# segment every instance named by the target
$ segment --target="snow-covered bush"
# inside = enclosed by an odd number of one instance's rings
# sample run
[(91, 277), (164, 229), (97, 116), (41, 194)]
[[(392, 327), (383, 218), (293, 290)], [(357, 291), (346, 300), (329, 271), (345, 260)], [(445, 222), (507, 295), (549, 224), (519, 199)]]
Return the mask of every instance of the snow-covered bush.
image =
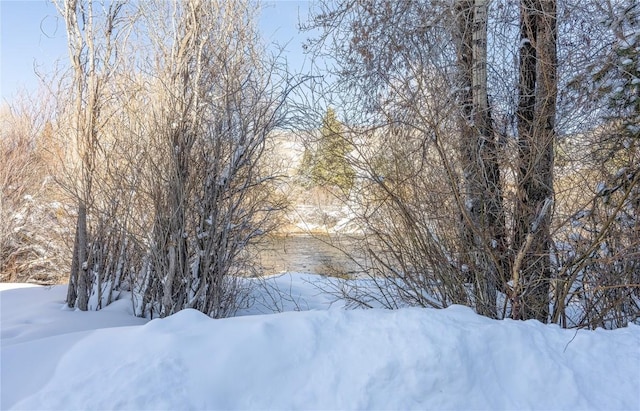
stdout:
[[(57, 201), (58, 195), (49, 164), (51, 160), (49, 128), (45, 128), (41, 113), (32, 114), (21, 101), (11, 107), (3, 106), (0, 122), (0, 209), (0, 281), (17, 281), (50, 284), (59, 282), (66, 273), (62, 272), (64, 266), (62, 263), (66, 249), (62, 236), (67, 221), (65, 208)], [(42, 110), (42, 106), (31, 106), (31, 110)]]

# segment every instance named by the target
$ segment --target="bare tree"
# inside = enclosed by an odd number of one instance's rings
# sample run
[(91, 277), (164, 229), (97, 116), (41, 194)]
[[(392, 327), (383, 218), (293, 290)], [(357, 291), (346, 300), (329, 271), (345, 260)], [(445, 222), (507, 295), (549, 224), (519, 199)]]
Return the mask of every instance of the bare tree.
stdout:
[(104, 151), (105, 124), (110, 115), (107, 104), (110, 100), (108, 85), (114, 76), (119, 59), (117, 54), (118, 36), (127, 34), (122, 28), (124, 22), (120, 15), (126, 3), (122, 1), (96, 4), (91, 0), (64, 0), (55, 4), (66, 25), (69, 57), (71, 65), (71, 88), (69, 106), (66, 110), (70, 124), (66, 130), (66, 137), (72, 148), (72, 152), (65, 160), (69, 161), (74, 169), (75, 186), (68, 185), (77, 203), (77, 221), (67, 300), (69, 306), (85, 310), (89, 309), (89, 296), (100, 292), (104, 267), (97, 261), (95, 248), (102, 246), (95, 230), (103, 223), (97, 210), (96, 180), (100, 154)]
[(283, 122), (285, 98), (292, 85), (284, 74), (279, 75), (277, 59), (267, 60), (260, 47), (255, 22), (255, 8), (245, 2), (212, 2), (208, 1), (127, 3), (66, 0), (57, 6), (67, 25), (71, 72), (67, 81), (72, 85), (72, 102), (60, 105), (58, 133), (74, 144), (65, 155), (67, 178), (64, 185), (77, 203), (77, 224), (67, 303), (82, 309), (99, 309), (112, 301), (123, 288), (132, 291), (137, 315), (169, 315), (183, 308), (196, 308), (216, 318), (232, 314), (243, 302), (246, 282), (240, 277), (260, 271), (250, 260), (247, 246), (271, 228), (271, 216), (282, 207), (279, 196), (273, 194), (276, 179), (264, 157), (270, 150), (270, 133)]
[(145, 13), (155, 55), (150, 82), (155, 88), (152, 120), (149, 124), (149, 142), (156, 151), (150, 158), (148, 179), (154, 216), (147, 267), (143, 273), (142, 288), (145, 297), (141, 312), (166, 316), (184, 308), (195, 308), (213, 317), (223, 317), (233, 314), (246, 296), (246, 284), (241, 277), (256, 271), (258, 267), (246, 258), (247, 246), (268, 231), (270, 217), (280, 207), (269, 192), (275, 176), (264, 173), (262, 158), (267, 151), (270, 134), (283, 120), (283, 102), (289, 87), (285, 80), (278, 80), (274, 65), (263, 57), (259, 48), (253, 9), (249, 3), (229, 2), (190, 1), (183, 3), (147, 3)]
[(465, 188), (465, 208), (462, 213), (464, 230), (462, 235), (471, 254), (467, 264), (475, 286), (478, 312), (490, 317), (496, 317), (496, 295), (499, 282), (504, 283), (507, 275), (505, 222), (496, 135), (498, 134), (494, 133), (488, 96), (487, 79), (487, 2), (483, 0), (473, 2), (468, 0), (455, 3), (458, 23), (458, 67), (460, 75), (461, 102), (463, 115), (460, 122), (461, 137), (459, 149), (462, 163)]
[[(382, 155), (357, 148), (357, 168), (369, 188), (358, 194), (378, 198), (371, 207), (381, 216), (373, 220), (368, 213), (370, 200), (359, 196), (360, 208), (354, 212), (362, 216), (366, 234), (377, 238), (378, 245), (371, 248), (374, 277), (387, 279), (400, 298), (415, 304), (445, 306), (452, 303), (473, 303), (479, 312), (495, 318), (498, 283), (507, 282), (507, 249), (497, 137), (493, 129), (487, 85), (487, 3), (480, 1), (458, 1), (452, 6), (445, 2), (381, 2), (375, 5), (346, 2), (335, 10), (329, 5), (316, 18), (315, 23), (325, 31), (320, 44), (330, 44), (330, 54), (342, 64), (342, 85), (348, 94), (362, 97), (363, 104), (348, 108), (371, 113), (371, 139), (385, 141)], [(467, 279), (475, 285), (473, 295), (467, 295), (464, 284)], [(397, 229), (391, 227), (382, 219), (393, 219)], [(343, 42), (343, 36), (350, 36), (351, 42)], [(376, 257), (386, 255), (384, 263)], [(461, 216), (462, 223), (451, 215)]]
[(512, 318), (535, 318), (546, 323), (549, 316), (549, 280), (551, 276), (549, 254), (552, 242), (550, 234), (551, 212), (550, 207), (553, 202), (553, 180), (556, 100), (557, 90), (556, 70), (557, 64), (556, 45), (557, 29), (555, 1), (521, 1), (520, 31), (521, 35), (519, 76), (518, 141), (519, 165), (513, 249), (518, 250), (513, 269)]
[[(406, 135), (422, 136), (423, 155), (416, 157), (417, 166), (429, 164), (432, 154), (443, 171), (440, 204), (455, 204), (462, 219), (462, 230), (449, 228), (443, 232), (459, 232), (458, 236), (433, 236), (433, 226), (441, 224), (439, 209), (421, 208), (422, 217), (413, 221), (423, 220), (430, 229), (415, 236), (404, 234), (411, 245), (429, 240), (444, 258), (431, 260), (432, 252), (423, 247), (413, 260), (431, 261), (414, 267), (423, 277), (442, 270), (442, 265), (452, 266), (465, 275), (446, 273), (461, 288), (466, 280), (474, 283), (474, 292), (470, 299), (480, 314), (497, 317), (497, 290), (509, 293), (511, 314), (515, 318), (536, 318), (547, 322), (549, 300), (551, 207), (553, 200), (553, 143), (555, 139), (556, 73), (556, 30), (555, 1), (522, 2), (522, 47), (512, 55), (521, 55), (520, 102), (517, 114), (519, 151), (515, 163), (518, 170), (516, 213), (508, 219), (505, 210), (506, 197), (504, 186), (508, 181), (502, 174), (511, 166), (509, 152), (500, 150), (514, 133), (506, 122), (497, 130), (492, 108), (496, 105), (506, 119), (514, 98), (502, 90), (505, 101), (490, 102), (491, 87), (499, 80), (488, 81), (487, 30), (491, 20), (490, 5), (496, 10), (510, 9), (509, 2), (493, 3), (467, 0), (450, 3), (437, 1), (360, 3), (347, 1), (335, 6), (328, 4), (315, 16), (314, 25), (323, 30), (318, 42), (339, 63), (342, 91), (365, 101), (356, 108), (371, 113), (378, 130), (393, 128), (414, 129)], [(407, 248), (398, 244), (395, 259), (399, 267), (388, 264), (386, 268), (402, 278), (401, 287), (409, 287), (403, 276), (413, 270), (400, 263)], [(403, 185), (419, 186), (428, 173), (414, 173)], [(393, 187), (384, 179), (381, 187), (397, 196), (400, 186)], [(416, 193), (424, 202), (433, 192)], [(510, 242), (507, 233), (509, 227), (516, 232)], [(513, 23), (506, 12), (504, 24)], [(431, 283), (445, 284), (435, 276)], [(493, 33), (508, 37), (508, 31)], [(387, 107), (395, 107), (391, 116)], [(410, 204), (402, 199), (402, 208)], [(494, 18), (493, 27), (501, 21)]]

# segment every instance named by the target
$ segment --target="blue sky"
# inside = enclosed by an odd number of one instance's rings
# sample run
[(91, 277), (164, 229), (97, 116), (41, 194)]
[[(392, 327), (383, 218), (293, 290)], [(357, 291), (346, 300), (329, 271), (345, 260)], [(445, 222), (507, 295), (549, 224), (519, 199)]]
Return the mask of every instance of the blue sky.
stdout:
[[(17, 92), (23, 89), (33, 92), (38, 84), (37, 70), (46, 73), (52, 72), (57, 59), (66, 64), (66, 51), (64, 22), (58, 17), (55, 6), (48, 0), (0, 0), (0, 101), (10, 102)], [(287, 44), (285, 50), (290, 66), (295, 70), (302, 66), (304, 58), (301, 45), (307, 35), (298, 35), (297, 27), (300, 20), (304, 22), (311, 3), (307, 1), (270, 1), (264, 0), (260, 21), (260, 28), (268, 43)]]

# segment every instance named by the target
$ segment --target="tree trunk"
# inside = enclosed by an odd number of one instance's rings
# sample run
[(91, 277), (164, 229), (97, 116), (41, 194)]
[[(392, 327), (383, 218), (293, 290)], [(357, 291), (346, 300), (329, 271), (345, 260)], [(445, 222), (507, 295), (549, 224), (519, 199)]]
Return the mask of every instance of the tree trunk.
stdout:
[(118, 18), (125, 4), (124, 0), (108, 4), (95, 5), (93, 0), (55, 0), (56, 7), (66, 23), (67, 45), (72, 71), (72, 88), (69, 112), (70, 116), (69, 138), (74, 144), (74, 156), (71, 160), (74, 175), (73, 188), (78, 208), (76, 231), (67, 303), (82, 310), (89, 309), (89, 296), (94, 289), (99, 302), (92, 309), (102, 309), (102, 284), (105, 280), (114, 283), (113, 270), (106, 272), (109, 260), (113, 258), (112, 252), (117, 243), (108, 239), (111, 227), (116, 225), (112, 211), (100, 198), (104, 193), (105, 169), (101, 164), (106, 146), (99, 141), (110, 133), (104, 133), (109, 115), (104, 113), (104, 107), (111, 98), (107, 84), (113, 79), (118, 65), (117, 48), (117, 34), (126, 23)]
[(465, 199), (463, 214), (463, 248), (470, 251), (467, 261), (476, 296), (476, 308), (478, 313), (491, 317), (496, 317), (496, 300), (498, 279), (503, 277), (505, 253), (504, 218), (497, 149), (493, 131), (487, 88), (486, 58), (487, 54), (487, 0), (463, 0), (457, 2), (459, 39), (458, 66), (460, 71), (463, 94), (462, 102), (464, 118), (460, 121), (462, 135), (460, 149), (464, 175)]
[(519, 319), (537, 319), (546, 323), (549, 315), (549, 285), (551, 274), (549, 251), (551, 244), (550, 232), (551, 214), (548, 208), (553, 198), (553, 154), (555, 135), (555, 108), (557, 91), (556, 68), (557, 64), (556, 47), (556, 0), (522, 0), (521, 5), (521, 37), (518, 120), (519, 164), (514, 240), (514, 247), (522, 257), (520, 266), (515, 268), (512, 295), (512, 317)]
[(88, 270), (89, 266), (87, 259), (87, 211), (85, 203), (81, 200), (78, 211), (77, 234), (76, 232), (78, 246), (76, 255), (77, 261), (71, 265), (73, 266), (77, 266), (78, 270), (77, 295), (77, 308), (83, 311), (88, 311), (89, 291), (90, 285), (91, 283)]
[(77, 288), (79, 272), (79, 263), (78, 252), (79, 246), (78, 231), (78, 222), (77, 220), (75, 235), (71, 267), (69, 278), (67, 294), (66, 300), (67, 304), (70, 308), (74, 308), (76, 306), (77, 294)]

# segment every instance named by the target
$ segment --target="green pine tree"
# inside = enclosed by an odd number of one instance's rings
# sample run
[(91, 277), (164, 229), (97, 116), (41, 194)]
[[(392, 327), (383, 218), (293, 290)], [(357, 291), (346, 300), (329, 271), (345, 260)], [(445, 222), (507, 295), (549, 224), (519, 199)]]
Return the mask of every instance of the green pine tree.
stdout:
[(307, 147), (304, 151), (301, 162), (298, 168), (297, 173), (300, 179), (300, 183), (306, 188), (309, 188), (314, 185), (312, 177), (312, 172), (314, 168), (315, 158), (315, 153), (311, 148)]
[(355, 176), (353, 168), (349, 162), (347, 156), (351, 148), (350, 144), (344, 137), (342, 124), (338, 120), (335, 112), (332, 108), (328, 108), (322, 123), (320, 140), (318, 148), (312, 161), (311, 176), (313, 182), (318, 185), (325, 186), (333, 186), (347, 192), (353, 187)]

